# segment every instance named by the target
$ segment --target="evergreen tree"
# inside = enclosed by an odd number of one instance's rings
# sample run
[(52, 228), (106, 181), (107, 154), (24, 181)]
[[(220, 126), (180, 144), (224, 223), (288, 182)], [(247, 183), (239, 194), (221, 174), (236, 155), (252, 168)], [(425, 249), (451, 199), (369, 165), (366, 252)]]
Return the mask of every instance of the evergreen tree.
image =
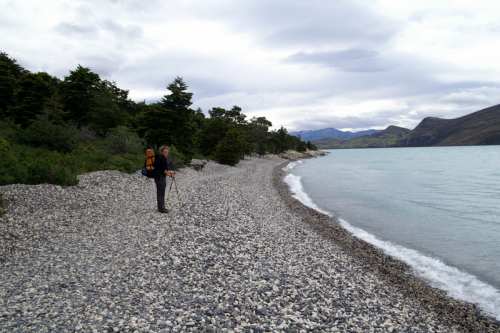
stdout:
[(208, 112), (211, 118), (215, 118), (220, 117), (218, 118), (225, 117), (226, 113), (226, 110), (222, 108), (218, 107), (215, 107), (208, 111)]
[(67, 113), (64, 111), (61, 98), (57, 90), (53, 95), (48, 98), (44, 104), (44, 110), (43, 114), (47, 116), (50, 121), (57, 125), (65, 125), (64, 119), (67, 117)]
[(243, 134), (237, 127), (233, 127), (229, 129), (225, 137), (218, 143), (212, 156), (214, 160), (218, 161), (219, 163), (233, 166), (237, 164), (244, 156), (245, 143), (245, 139)]
[(196, 134), (195, 135), (195, 140), (197, 139), (202, 128), (206, 120), (206, 118), (204, 114), (201, 109), (202, 108), (198, 108), (195, 112), (191, 118), (191, 124), (193, 127)]
[(306, 143), (304, 141), (300, 141), (300, 139), (299, 139), (295, 148), (296, 151), (301, 152), (305, 152), (307, 149)]
[(118, 88), (115, 83), (107, 80), (103, 80), (98, 83), (95, 88), (93, 97), (94, 101), (93, 105), (88, 113), (88, 120), (91, 128), (97, 133), (103, 135), (107, 133), (109, 129), (115, 128), (121, 125), (126, 125), (129, 121), (130, 115), (127, 111), (132, 108), (128, 97), (128, 91)]
[(13, 105), (14, 92), (16, 85), (16, 80), (14, 76), (10, 71), (6, 63), (0, 61), (0, 118), (7, 117), (7, 108)]
[(215, 107), (208, 111), (210, 118), (206, 119), (201, 129), (198, 134), (198, 146), (201, 151), (202, 155), (208, 156), (212, 154), (216, 148), (217, 144), (223, 139), (230, 128), (234, 126), (231, 119), (228, 117), (226, 117), (226, 109)]
[(136, 129), (140, 136), (145, 137), (148, 145), (151, 147), (158, 147), (163, 144), (171, 144), (171, 137), (170, 139), (171, 132), (170, 130), (173, 126), (173, 122), (169, 115), (169, 110), (166, 110), (161, 103), (154, 103), (147, 105), (143, 105), (144, 109), (144, 112), (139, 114), (135, 119), (135, 123), (137, 124)]
[(85, 68), (80, 65), (73, 71), (70, 71), (70, 75), (65, 77), (64, 81), (62, 82), (60, 92), (65, 109), (68, 113), (68, 120), (74, 121), (78, 125), (88, 124), (91, 112), (96, 105), (95, 98), (98, 86), (101, 80), (98, 74), (91, 72), (89, 68)]
[(266, 151), (270, 151), (269, 146), (270, 145), (265, 142), (268, 141), (269, 135), (268, 129), (273, 124), (264, 117), (252, 117), (245, 128), (247, 128), (246, 135), (246, 139), (253, 147), (253, 151), (260, 155), (265, 155)]
[(31, 122), (35, 119), (37, 115), (41, 115), (43, 112), (46, 104), (52, 97), (56, 93), (59, 80), (44, 72), (40, 72), (35, 74), (29, 73), (25, 74), (18, 80), (17, 89), (14, 95), (14, 101), (13, 106), (9, 107), (7, 111), (8, 116), (24, 128), (28, 127)]
[(236, 124), (241, 125), (245, 125), (246, 123), (245, 121), (246, 115), (245, 115), (241, 113), (242, 109), (239, 107), (235, 105), (231, 110), (226, 111), (225, 115), (229, 118)]
[[(208, 111), (210, 118), (206, 119), (201, 129), (198, 133), (198, 146), (203, 154), (207, 156), (211, 155), (215, 150), (219, 142), (225, 138), (229, 130), (234, 130), (239, 131), (243, 136), (247, 129), (247, 124), (245, 120), (246, 116), (241, 113), (241, 108), (237, 106), (233, 106), (232, 110), (226, 110), (219, 107), (215, 107)], [(244, 152), (249, 151), (249, 144), (245, 141)]]
[(315, 146), (315, 145), (310, 142), (312, 141), (308, 141), (306, 144), (307, 149), (312, 150), (318, 150), (317, 146)]
[(282, 125), (278, 130), (271, 132), (271, 140), (275, 147), (277, 153), (278, 152), (283, 152), (287, 150), (292, 148), (292, 146), (290, 140), (290, 136), (287, 131)]
[(167, 89), (172, 93), (164, 96), (161, 103), (164, 116), (169, 119), (163, 122), (168, 126), (164, 129), (167, 131), (165, 139), (168, 144), (173, 145), (185, 156), (186, 160), (190, 160), (193, 155), (195, 128), (192, 122), (192, 117), (196, 112), (188, 107), (192, 104), (191, 100), (193, 93), (187, 92), (186, 91), (188, 87), (180, 77), (176, 77), (172, 83), (167, 86)]
[(14, 76), (16, 80), (20, 79), (23, 75), (29, 73), (29, 71), (23, 68), (21, 65), (17, 64), (17, 60), (10, 58), (9, 58), (8, 54), (4, 52), (0, 52), (0, 63), (4, 63), (8, 68), (9, 72)]
[(14, 95), (17, 87), (17, 83), (21, 78), (21, 77), (29, 72), (19, 65), (15, 59), (8, 58), (8, 54), (0, 51), (0, 118), (7, 116), (7, 109), (10, 107), (14, 107)]

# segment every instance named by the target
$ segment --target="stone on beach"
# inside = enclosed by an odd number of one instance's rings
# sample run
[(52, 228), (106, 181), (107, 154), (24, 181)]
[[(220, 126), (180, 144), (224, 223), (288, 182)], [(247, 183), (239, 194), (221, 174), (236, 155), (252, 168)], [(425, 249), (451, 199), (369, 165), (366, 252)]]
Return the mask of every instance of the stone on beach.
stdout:
[[(210, 162), (198, 171), (188, 168), (179, 171), (176, 178), (182, 207), (173, 186), (167, 205), (171, 213), (161, 214), (156, 211), (155, 183), (138, 172), (130, 175), (114, 171), (103, 171), (79, 176), (80, 183), (72, 188), (49, 185), (11, 185), (0, 188), (5, 196), (14, 200), (1, 220), (0, 332), (85, 331), (132, 331), (143, 332), (198, 331), (219, 332), (226, 331), (257, 332), (270, 331), (427, 332), (498, 331), (498, 326), (480, 315), (472, 306), (448, 299), (424, 284), (408, 278), (407, 267), (353, 238), (332, 220), (302, 205), (288, 195), (286, 185), (281, 181), (283, 158), (256, 158), (241, 161), (235, 168)], [(456, 314), (450, 308), (460, 308)]]

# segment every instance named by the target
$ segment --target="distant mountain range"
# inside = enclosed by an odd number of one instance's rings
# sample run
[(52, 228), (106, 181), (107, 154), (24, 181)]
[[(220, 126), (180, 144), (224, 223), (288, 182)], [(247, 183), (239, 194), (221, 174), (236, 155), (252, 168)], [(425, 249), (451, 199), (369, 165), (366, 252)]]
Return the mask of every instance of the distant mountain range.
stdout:
[(377, 132), (380, 132), (380, 130), (369, 130), (356, 132), (342, 131), (338, 130), (334, 128), (325, 128), (327, 129), (315, 130), (310, 130), (294, 132), (290, 132), (289, 134), (295, 136), (300, 137), (302, 141), (311, 141), (320, 139), (325, 138), (332, 138), (350, 139), (366, 135), (370, 135)]
[(500, 145), (500, 105), (496, 105), (455, 119), (444, 119), (433, 117), (428, 117), (422, 120), (420, 124), (413, 130), (390, 125), (386, 130), (366, 136), (349, 139), (343, 139), (330, 137), (310, 141), (320, 149), (355, 148), (405, 147), (451, 146), (490, 145)]

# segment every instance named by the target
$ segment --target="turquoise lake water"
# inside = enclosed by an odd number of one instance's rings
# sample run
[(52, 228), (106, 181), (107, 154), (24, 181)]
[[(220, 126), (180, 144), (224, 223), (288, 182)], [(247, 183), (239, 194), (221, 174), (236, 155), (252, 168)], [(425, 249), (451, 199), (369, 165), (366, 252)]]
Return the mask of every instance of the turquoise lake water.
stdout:
[(477, 304), (488, 315), (500, 320), (500, 146), (476, 146), (472, 147), (441, 147), (329, 150), (328, 156), (290, 163), (285, 170), (289, 172), (285, 179), (297, 198), (307, 205), (338, 218), (341, 224), (353, 234), (381, 248), (389, 254), (409, 263), (416, 274), (432, 285), (444, 290), (452, 297)]

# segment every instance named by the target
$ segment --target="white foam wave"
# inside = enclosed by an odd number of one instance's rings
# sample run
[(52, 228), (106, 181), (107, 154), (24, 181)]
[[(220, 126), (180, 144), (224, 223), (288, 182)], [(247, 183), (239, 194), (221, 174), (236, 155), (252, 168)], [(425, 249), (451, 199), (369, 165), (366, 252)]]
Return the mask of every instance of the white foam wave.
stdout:
[(288, 172), (293, 169), (299, 164), (302, 164), (303, 162), (302, 160), (298, 160), (298, 161), (291, 162), (285, 167), (282, 169), (286, 172)]
[(288, 174), (288, 175), (284, 177), (284, 181), (290, 188), (293, 194), (292, 196), (301, 202), (305, 205), (327, 215), (332, 216), (331, 213), (325, 211), (319, 208), (304, 191), (301, 181), (301, 177), (292, 174)]
[[(389, 255), (405, 262), (411, 266), (415, 274), (425, 280), (432, 286), (445, 291), (449, 296), (458, 300), (469, 302), (477, 305), (482, 309), (485, 314), (493, 317), (497, 320), (500, 320), (500, 291), (493, 287), (479, 280), (473, 275), (463, 272), (456, 268), (448, 266), (441, 261), (424, 255), (417, 251), (393, 244), (390, 242), (381, 240), (362, 229), (353, 226), (344, 220), (339, 219), (342, 226), (354, 236), (372, 244), (381, 249)], [(284, 179), (285, 183), (289, 186), (293, 194), (292, 196), (297, 199), (305, 205), (329, 216), (333, 216), (332, 213), (320, 209), (304, 191), (301, 181), (301, 177), (289, 173)], [(283, 170), (288, 171), (294, 168), (298, 162), (292, 162)]]
[(437, 259), (426, 256), (417, 251), (393, 244), (390, 242), (381, 240), (361, 229), (350, 225), (347, 221), (340, 219), (340, 224), (354, 236), (366, 241), (381, 249), (389, 255), (405, 262), (411, 266), (415, 274), (425, 280), (432, 286), (443, 290), (451, 297), (455, 299), (472, 303), (478, 305), (483, 311), (486, 314), (500, 320), (500, 291), (493, 287), (479, 280), (474, 276), (456, 268), (448, 266), (441, 261)]

